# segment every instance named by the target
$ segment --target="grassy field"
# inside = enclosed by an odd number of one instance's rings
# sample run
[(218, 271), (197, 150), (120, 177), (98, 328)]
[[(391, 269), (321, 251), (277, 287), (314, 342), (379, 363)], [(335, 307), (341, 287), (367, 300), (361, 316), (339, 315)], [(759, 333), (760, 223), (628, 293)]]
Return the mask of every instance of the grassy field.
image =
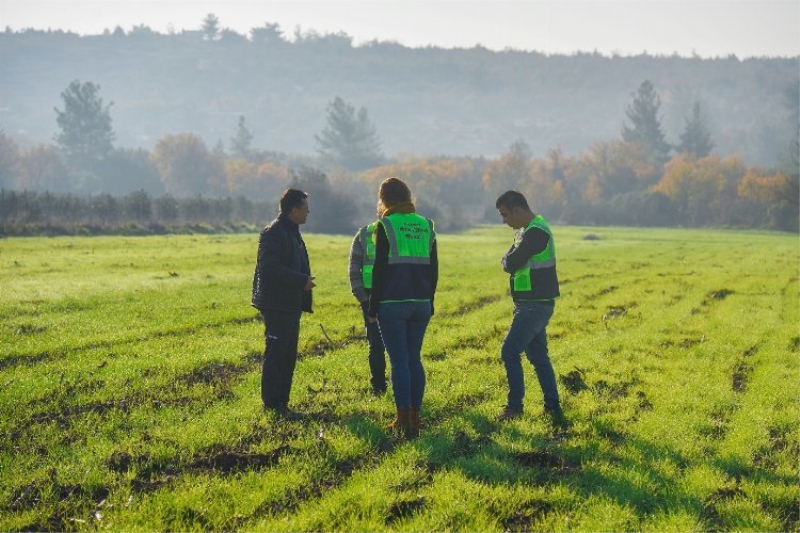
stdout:
[(499, 260), (512, 240), (512, 230), (499, 226), (439, 236), (441, 278), (423, 355), (428, 378), (421, 439), (398, 442), (383, 432), (394, 411), (391, 395), (371, 397), (361, 314), (348, 289), (347, 268), (350, 236), (306, 235), (317, 283), (314, 315), (304, 315), (292, 403), (301, 420), (280, 420), (261, 411), (259, 390), (263, 327), (248, 301), (258, 235), (4, 239), (0, 250), (0, 531), (798, 531), (799, 396), (798, 235), (753, 232), (556, 227), (562, 295), (549, 329), (551, 353), (570, 427), (554, 428), (540, 415), (541, 394), (532, 369), (526, 361), (526, 416), (503, 425), (495, 421), (507, 393), (499, 350), (512, 310)]

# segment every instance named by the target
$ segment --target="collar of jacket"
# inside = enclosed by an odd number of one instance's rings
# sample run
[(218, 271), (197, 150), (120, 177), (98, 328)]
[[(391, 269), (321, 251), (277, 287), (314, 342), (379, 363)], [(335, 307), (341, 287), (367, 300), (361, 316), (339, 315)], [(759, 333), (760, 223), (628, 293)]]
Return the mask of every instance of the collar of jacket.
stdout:
[(290, 219), (289, 219), (288, 215), (284, 213), (280, 213), (278, 217), (278, 222), (285, 226), (288, 230), (299, 233), (299, 225), (295, 223)]
[(415, 205), (411, 202), (404, 202), (386, 209), (383, 215), (384, 217), (393, 214), (407, 214), (416, 212)]

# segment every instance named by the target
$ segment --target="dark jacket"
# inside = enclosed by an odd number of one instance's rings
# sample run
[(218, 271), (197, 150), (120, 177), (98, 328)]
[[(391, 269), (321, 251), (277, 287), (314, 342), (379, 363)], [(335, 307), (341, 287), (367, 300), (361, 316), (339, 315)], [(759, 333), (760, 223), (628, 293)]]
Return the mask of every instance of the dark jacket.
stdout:
[(311, 274), (308, 254), (298, 226), (282, 214), (260, 232), (257, 261), (253, 281), (251, 304), (261, 311), (277, 311), (291, 313), (312, 312), (312, 292), (303, 290)]

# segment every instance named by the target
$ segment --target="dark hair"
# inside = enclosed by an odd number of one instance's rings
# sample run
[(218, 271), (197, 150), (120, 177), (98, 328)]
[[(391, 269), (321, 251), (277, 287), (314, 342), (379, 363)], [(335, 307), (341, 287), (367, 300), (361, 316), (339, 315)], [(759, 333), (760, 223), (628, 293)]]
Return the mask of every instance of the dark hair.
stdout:
[(382, 216), (385, 211), (400, 204), (407, 203), (414, 204), (414, 199), (411, 191), (407, 184), (397, 177), (391, 177), (384, 180), (379, 187), (379, 197), (378, 208), (379, 216)]
[(280, 199), (280, 212), (284, 214), (290, 213), (293, 208), (301, 206), (304, 199), (308, 198), (308, 194), (302, 191), (294, 189), (285, 190)]
[(515, 207), (519, 207), (527, 211), (531, 211), (526, 199), (521, 193), (515, 190), (509, 190), (499, 196), (496, 202), (496, 208), (499, 209), (503, 206), (512, 211)]

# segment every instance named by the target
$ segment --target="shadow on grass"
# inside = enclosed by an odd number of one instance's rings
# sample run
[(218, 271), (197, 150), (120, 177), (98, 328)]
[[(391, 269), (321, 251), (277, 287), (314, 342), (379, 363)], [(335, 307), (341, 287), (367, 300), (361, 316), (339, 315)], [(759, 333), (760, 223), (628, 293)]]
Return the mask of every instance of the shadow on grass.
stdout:
[[(642, 521), (658, 512), (686, 511), (695, 514), (708, 530), (725, 530), (735, 527), (720, 516), (719, 506), (731, 500), (747, 498), (742, 482), (750, 479), (757, 479), (771, 485), (794, 486), (796, 478), (778, 474), (771, 468), (754, 467), (742, 459), (711, 457), (704, 464), (729, 476), (706, 496), (699, 496), (684, 485), (683, 474), (695, 461), (670, 447), (636, 438), (606, 422), (595, 420), (590, 421), (586, 435), (578, 435), (551, 427), (544, 434), (529, 436), (513, 425), (503, 426), (480, 413), (468, 412), (463, 414), (457, 428), (430, 432), (421, 440), (429, 455), (428, 469), (433, 473), (442, 470), (457, 470), (469, 478), (482, 483), (507, 485), (521, 482), (545, 487), (551, 484), (567, 485), (584, 501), (594, 498), (607, 499), (632, 510)], [(554, 509), (549, 502), (532, 502), (530, 507), (506, 516), (497, 516), (506, 531), (529, 531), (534, 524)], [(757, 501), (766, 514), (779, 517), (785, 531), (798, 531), (798, 501), (788, 497), (782, 500)], [(496, 439), (500, 431), (516, 443), (530, 437), (530, 448), (523, 451), (509, 449)], [(659, 468), (668, 463), (672, 468)]]

